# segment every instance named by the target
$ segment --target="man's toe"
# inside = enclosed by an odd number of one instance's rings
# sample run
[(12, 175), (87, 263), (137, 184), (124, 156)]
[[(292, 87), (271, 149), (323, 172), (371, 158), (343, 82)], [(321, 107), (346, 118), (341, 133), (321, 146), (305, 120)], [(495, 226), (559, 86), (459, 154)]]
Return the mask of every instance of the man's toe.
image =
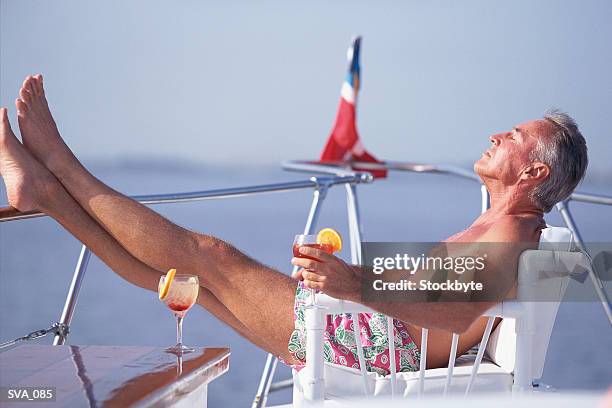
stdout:
[(27, 104), (30, 103), (31, 103), (31, 95), (30, 93), (25, 86), (20, 89), (19, 94), (20, 99)]
[(15, 102), (15, 104), (17, 109), (18, 115), (22, 115), (26, 113), (28, 108), (27, 107), (26, 103), (21, 99), (19, 98), (17, 98)]
[(34, 76), (34, 81), (33, 81), (35, 92), (37, 95), (41, 95), (43, 94), (43, 90), (42, 75), (40, 74), (38, 74)]

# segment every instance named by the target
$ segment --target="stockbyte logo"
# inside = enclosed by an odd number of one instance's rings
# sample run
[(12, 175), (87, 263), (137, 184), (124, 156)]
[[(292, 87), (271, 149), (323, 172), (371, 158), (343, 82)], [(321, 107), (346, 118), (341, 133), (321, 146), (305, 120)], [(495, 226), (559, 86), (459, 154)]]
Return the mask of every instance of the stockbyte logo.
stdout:
[(466, 293), (470, 291), (481, 291), (485, 288), (482, 283), (473, 281), (467, 282), (461, 282), (457, 280), (452, 281), (448, 280), (444, 282), (434, 282), (424, 279), (420, 280), (417, 282), (404, 279), (397, 282), (386, 282), (380, 279), (378, 280), (374, 280), (372, 286), (375, 291), (413, 291), (417, 290), (424, 291), (450, 291)]

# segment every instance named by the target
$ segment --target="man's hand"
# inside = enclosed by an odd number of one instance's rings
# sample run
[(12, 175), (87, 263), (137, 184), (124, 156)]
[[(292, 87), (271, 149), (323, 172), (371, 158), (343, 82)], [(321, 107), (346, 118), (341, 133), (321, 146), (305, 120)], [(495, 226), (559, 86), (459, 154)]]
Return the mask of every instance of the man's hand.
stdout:
[(361, 283), (357, 268), (348, 265), (340, 259), (322, 250), (304, 246), (299, 249), (300, 253), (313, 259), (293, 257), (291, 263), (296, 266), (301, 267), (293, 277), (297, 279), (303, 280), (305, 285), (310, 288), (318, 289), (335, 298), (354, 301), (360, 301)]

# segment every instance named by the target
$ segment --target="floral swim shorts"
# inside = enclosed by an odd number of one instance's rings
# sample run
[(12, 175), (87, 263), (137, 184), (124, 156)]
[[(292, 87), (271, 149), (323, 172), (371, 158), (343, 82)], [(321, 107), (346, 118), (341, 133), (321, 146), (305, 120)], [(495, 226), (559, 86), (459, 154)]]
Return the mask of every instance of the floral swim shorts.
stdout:
[[(360, 313), (358, 318), (361, 331), (361, 338), (367, 371), (385, 375), (390, 373), (389, 351), (387, 321), (387, 317), (379, 313)], [(336, 314), (327, 316), (327, 325), (324, 335), (324, 357), (326, 362), (359, 369), (359, 364), (355, 339), (354, 325), (350, 314)], [(295, 328), (289, 340), (288, 350), (294, 358), (303, 364), (293, 366), (298, 370), (304, 367), (306, 355), (306, 332), (304, 310), (309, 301), (310, 292), (303, 282), (299, 282), (296, 291), (294, 309), (294, 322)], [(396, 366), (397, 372), (419, 370), (420, 353), (416, 345), (410, 336), (406, 327), (401, 321), (393, 319)]]

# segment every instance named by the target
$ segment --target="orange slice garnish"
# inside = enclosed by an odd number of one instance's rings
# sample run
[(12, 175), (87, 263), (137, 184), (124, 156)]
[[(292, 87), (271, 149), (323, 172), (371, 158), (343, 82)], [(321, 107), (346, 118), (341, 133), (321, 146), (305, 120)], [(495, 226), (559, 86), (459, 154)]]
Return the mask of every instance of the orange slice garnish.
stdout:
[(162, 300), (168, 295), (169, 289), (172, 282), (176, 273), (176, 269), (171, 269), (167, 272), (163, 287), (160, 289), (159, 294), (159, 299)]
[(339, 233), (335, 230), (331, 228), (323, 228), (317, 235), (316, 242), (318, 244), (330, 246), (332, 248), (332, 252), (339, 252), (342, 248), (342, 239)]

